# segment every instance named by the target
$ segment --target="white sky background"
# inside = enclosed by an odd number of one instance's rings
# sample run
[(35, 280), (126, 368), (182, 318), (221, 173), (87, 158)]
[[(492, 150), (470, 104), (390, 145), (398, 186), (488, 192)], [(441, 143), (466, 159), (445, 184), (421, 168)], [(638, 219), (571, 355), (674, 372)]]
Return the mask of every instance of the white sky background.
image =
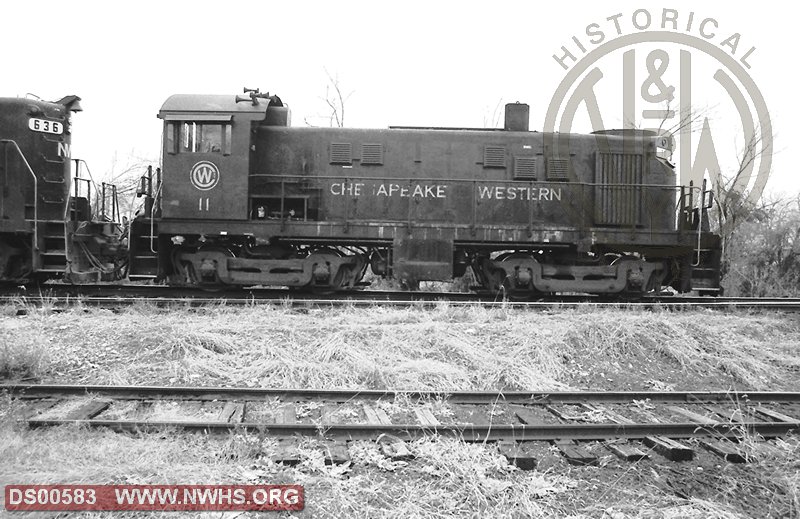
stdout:
[[(337, 76), (345, 93), (353, 92), (346, 105), (346, 127), (384, 127), (390, 125), (485, 126), (499, 102), (526, 101), (531, 107), (531, 130), (542, 130), (548, 102), (566, 73), (553, 58), (574, 34), (586, 41), (585, 26), (596, 21), (611, 35), (613, 24), (605, 19), (620, 12), (624, 32), (633, 32), (631, 13), (645, 7), (657, 18), (664, 7), (678, 10), (680, 23), (693, 11), (697, 20), (710, 16), (720, 22), (714, 44), (734, 33), (742, 33), (738, 55), (755, 46), (749, 73), (760, 89), (772, 115), (776, 149), (768, 191), (785, 195), (800, 192), (800, 181), (792, 155), (800, 121), (795, 81), (794, 39), (799, 9), (790, 3), (766, 5), (749, 2), (670, 2), (667, 6), (643, 2), (437, 2), (433, 1), (371, 2), (226, 2), (201, 0), (146, 2), (14, 2), (3, 6), (0, 48), (4, 49), (0, 96), (23, 96), (30, 92), (50, 101), (71, 93), (81, 96), (84, 110), (73, 119), (73, 157), (87, 160), (97, 180), (108, 174), (117, 155), (119, 168), (132, 156), (159, 158), (161, 123), (155, 116), (164, 100), (173, 93), (238, 94), (244, 85), (279, 95), (292, 109), (292, 125), (304, 125), (304, 119), (326, 126), (318, 115), (328, 113), (323, 101), (327, 80), (324, 69)], [(735, 163), (733, 154), (742, 137), (722, 128), (714, 134), (723, 169)], [(711, 113), (728, 110), (716, 91), (694, 88), (693, 101)], [(610, 115), (604, 120), (609, 127), (621, 127), (621, 120)], [(588, 127), (573, 127), (573, 131), (590, 131)]]

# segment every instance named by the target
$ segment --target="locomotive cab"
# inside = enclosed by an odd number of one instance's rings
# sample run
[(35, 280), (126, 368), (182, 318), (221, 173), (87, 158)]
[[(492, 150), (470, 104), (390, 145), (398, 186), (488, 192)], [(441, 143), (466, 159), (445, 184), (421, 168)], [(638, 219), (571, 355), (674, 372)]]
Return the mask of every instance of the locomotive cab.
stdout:
[(163, 181), (161, 197), (162, 216), (166, 219), (247, 220), (249, 212), (248, 204), (242, 202), (248, 199), (248, 179), (250, 151), (250, 138), (252, 125), (264, 120), (271, 100), (258, 97), (246, 98), (212, 95), (173, 95), (163, 105), (158, 115), (164, 121), (163, 146)]

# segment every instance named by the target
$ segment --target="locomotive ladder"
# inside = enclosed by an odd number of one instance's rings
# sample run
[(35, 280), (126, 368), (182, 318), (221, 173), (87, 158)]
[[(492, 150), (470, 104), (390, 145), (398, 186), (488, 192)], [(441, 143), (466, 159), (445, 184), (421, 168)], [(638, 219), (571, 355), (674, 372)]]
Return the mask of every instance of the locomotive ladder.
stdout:
[(135, 218), (130, 222), (129, 245), (129, 269), (128, 278), (132, 281), (147, 281), (155, 279), (158, 274), (158, 226), (157, 222), (158, 200), (162, 192), (161, 173), (160, 167), (155, 169), (156, 192), (153, 194), (153, 166), (148, 166), (146, 174), (141, 177), (141, 186), (136, 193), (145, 195), (144, 214), (146, 218)]
[(712, 195), (710, 191), (706, 191), (707, 182), (704, 178), (699, 192), (697, 212), (697, 237), (694, 260), (691, 265), (692, 271), (692, 288), (703, 295), (716, 295), (721, 291), (720, 284), (719, 269), (721, 250), (717, 248), (711, 248), (703, 244), (704, 225), (709, 225), (703, 220), (708, 218), (705, 210), (711, 207), (706, 205), (706, 193), (709, 193), (709, 201)]
[(158, 273), (158, 258), (157, 223), (151, 218), (146, 220), (138, 219), (132, 220), (130, 229), (129, 242), (130, 255), (129, 278), (132, 281), (145, 281), (155, 279)]

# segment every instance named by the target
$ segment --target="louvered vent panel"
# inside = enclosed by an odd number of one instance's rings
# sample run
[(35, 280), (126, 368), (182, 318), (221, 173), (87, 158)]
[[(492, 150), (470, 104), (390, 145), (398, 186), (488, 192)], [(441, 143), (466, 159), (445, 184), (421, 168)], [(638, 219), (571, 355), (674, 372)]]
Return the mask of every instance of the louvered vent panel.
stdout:
[(384, 161), (384, 154), (383, 145), (379, 143), (373, 144), (366, 143), (362, 144), (361, 155), (361, 164), (382, 165)]
[(330, 164), (352, 164), (352, 148), (351, 143), (330, 143)]
[(595, 212), (595, 220), (598, 225), (605, 225), (633, 226), (641, 223), (642, 198), (643, 158), (642, 154), (597, 153), (596, 165)]
[(569, 173), (569, 160), (560, 158), (548, 158), (547, 167), (547, 180), (567, 180)]
[(514, 162), (514, 179), (525, 180), (536, 180), (536, 157), (515, 157)]
[(504, 146), (485, 146), (484, 151), (484, 160), (483, 162), (484, 168), (506, 168), (506, 158), (505, 160), (506, 150)]

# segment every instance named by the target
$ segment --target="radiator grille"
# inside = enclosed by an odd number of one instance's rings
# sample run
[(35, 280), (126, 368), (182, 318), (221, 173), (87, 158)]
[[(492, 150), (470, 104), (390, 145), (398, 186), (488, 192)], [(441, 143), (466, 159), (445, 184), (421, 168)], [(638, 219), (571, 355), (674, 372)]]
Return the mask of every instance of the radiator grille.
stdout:
[(484, 160), (483, 162), (484, 168), (506, 168), (506, 148), (503, 146), (485, 146), (484, 151)]
[(643, 154), (605, 153), (599, 152), (596, 159), (595, 222), (600, 225), (637, 225), (641, 223), (642, 202)]
[(384, 154), (383, 145), (379, 143), (375, 144), (369, 143), (363, 143), (361, 149), (361, 164), (382, 165), (384, 160)]
[(568, 180), (569, 164), (569, 160), (562, 158), (548, 158), (547, 165), (547, 180)]
[(352, 148), (351, 143), (330, 143), (330, 164), (352, 164)]
[(514, 180), (536, 180), (536, 157), (515, 157), (514, 162)]

